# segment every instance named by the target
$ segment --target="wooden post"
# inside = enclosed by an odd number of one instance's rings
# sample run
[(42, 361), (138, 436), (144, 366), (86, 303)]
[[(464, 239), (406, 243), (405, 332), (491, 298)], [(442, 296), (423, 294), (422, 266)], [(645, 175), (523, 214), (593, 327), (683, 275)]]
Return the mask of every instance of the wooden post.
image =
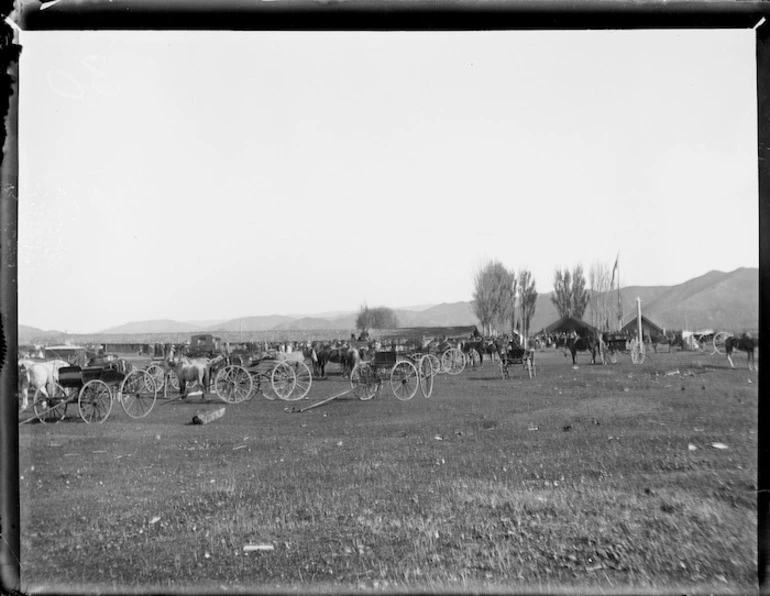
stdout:
[(642, 323), (641, 306), (640, 299), (638, 296), (637, 301), (637, 317), (638, 337), (638, 341), (640, 344), (640, 350), (644, 342), (643, 335)]
[(291, 410), (296, 413), (301, 413), (314, 408), (328, 403), (353, 391), (353, 389), (351, 388), (339, 394), (334, 395), (321, 401), (298, 410)]

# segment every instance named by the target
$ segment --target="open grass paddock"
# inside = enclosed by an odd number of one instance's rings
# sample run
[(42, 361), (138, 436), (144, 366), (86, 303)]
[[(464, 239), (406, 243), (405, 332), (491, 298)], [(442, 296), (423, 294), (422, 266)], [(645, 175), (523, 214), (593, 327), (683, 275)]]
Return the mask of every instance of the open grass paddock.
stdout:
[(683, 352), (652, 354), (642, 366), (633, 366), (626, 354), (617, 365), (590, 365), (586, 353), (579, 353), (577, 370), (559, 351), (538, 353), (537, 379), (530, 380), (519, 366), (505, 382), (491, 365), (454, 376), (438, 375), (432, 398), (398, 402), (387, 387), (369, 403), (344, 398), (304, 413), (289, 413), (293, 405), (304, 406), (345, 389), (348, 382), (338, 378), (314, 382), (308, 399), (294, 404), (260, 398), (228, 407), (224, 416), (204, 426), (190, 424), (198, 409), (223, 405), (219, 400), (159, 403), (145, 420), (131, 421), (116, 404), (104, 425), (85, 425), (72, 407), (66, 420), (55, 425), (32, 423), (20, 426), (23, 589), (28, 592), (160, 590), (336, 591), (541, 591), (741, 593), (756, 589), (757, 373), (746, 370), (744, 355), (737, 357), (742, 369), (730, 370), (724, 356)]

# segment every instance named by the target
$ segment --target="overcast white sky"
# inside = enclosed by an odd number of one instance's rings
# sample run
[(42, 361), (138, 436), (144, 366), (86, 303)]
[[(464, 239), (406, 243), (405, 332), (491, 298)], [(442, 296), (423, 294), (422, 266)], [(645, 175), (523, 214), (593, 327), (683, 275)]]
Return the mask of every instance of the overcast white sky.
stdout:
[(754, 31), (512, 32), (416, 33), (24, 32), (20, 75), (19, 322), (46, 329), (92, 332), (130, 321), (153, 319), (199, 320), (275, 314), (305, 314), (356, 309), (363, 303), (396, 307), (471, 299), (473, 271), (487, 259), (498, 259), (513, 270), (531, 269), (540, 292), (552, 291), (554, 269), (599, 260), (612, 265), (620, 252), (621, 285), (673, 285), (713, 270), (758, 266), (756, 99)]

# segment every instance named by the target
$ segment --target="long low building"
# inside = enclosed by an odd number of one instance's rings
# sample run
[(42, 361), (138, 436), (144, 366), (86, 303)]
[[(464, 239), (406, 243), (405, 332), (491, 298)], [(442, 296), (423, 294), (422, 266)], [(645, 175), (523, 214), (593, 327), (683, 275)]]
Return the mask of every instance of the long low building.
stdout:
[(470, 338), (474, 333), (478, 333), (478, 328), (475, 326), (453, 326), (449, 327), (418, 327), (400, 328), (388, 330), (380, 330), (376, 329), (371, 332), (371, 337), (378, 340), (399, 339), (418, 341), (425, 337), (435, 338), (442, 337), (453, 340)]

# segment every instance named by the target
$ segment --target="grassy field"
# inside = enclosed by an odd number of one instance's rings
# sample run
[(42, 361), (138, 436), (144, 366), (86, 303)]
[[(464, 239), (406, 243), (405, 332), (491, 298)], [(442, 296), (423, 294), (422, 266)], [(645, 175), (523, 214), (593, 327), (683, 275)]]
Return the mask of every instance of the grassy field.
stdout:
[[(299, 591), (541, 591), (741, 593), (756, 589), (757, 374), (744, 368), (730, 371), (724, 357), (682, 352), (653, 355), (642, 366), (633, 366), (625, 355), (616, 366), (590, 366), (582, 353), (576, 369), (559, 351), (538, 354), (538, 378), (531, 380), (517, 367), (511, 380), (503, 381), (493, 366), (437, 377), (433, 396), (400, 403), (387, 388), (369, 403), (344, 398), (301, 414), (288, 412), (293, 404), (258, 399), (227, 407), (224, 417), (204, 426), (190, 424), (195, 411), (222, 404), (217, 401), (159, 403), (145, 420), (133, 421), (116, 405), (104, 425), (85, 425), (73, 410), (59, 425), (26, 424), (20, 427), (23, 582), (25, 591), (161, 589)], [(315, 381), (306, 405), (347, 388), (343, 379)], [(271, 550), (244, 550), (251, 544)]]

